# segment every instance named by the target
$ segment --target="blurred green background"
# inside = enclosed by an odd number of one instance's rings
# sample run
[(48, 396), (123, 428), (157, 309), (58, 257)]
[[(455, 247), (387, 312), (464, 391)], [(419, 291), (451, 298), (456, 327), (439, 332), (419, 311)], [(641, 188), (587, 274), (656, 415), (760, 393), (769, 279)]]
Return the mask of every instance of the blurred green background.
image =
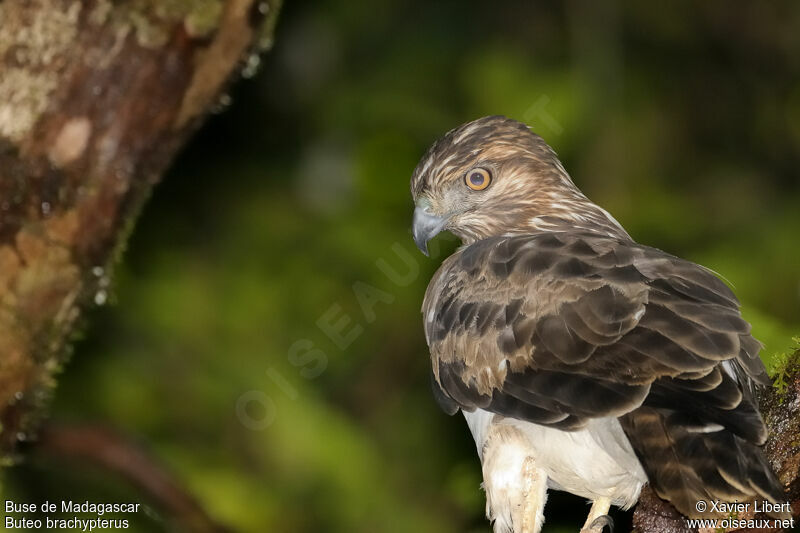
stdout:
[[(730, 280), (764, 348), (765, 361), (788, 348), (800, 328), (800, 182), (800, 3), (628, 2), (331, 1), (286, 1), (273, 47), (255, 76), (232, 87), (230, 106), (212, 117), (169, 172), (144, 211), (116, 273), (108, 304), (92, 311), (88, 327), (61, 379), (52, 404), (52, 418), (64, 422), (97, 422), (119, 428), (146, 444), (187, 486), (215, 518), (239, 531), (322, 532), (488, 532), (474, 444), (462, 419), (441, 414), (429, 393), (428, 360), (419, 311), (425, 286), (440, 261), (419, 255), (410, 238), (409, 176), (427, 146), (448, 129), (485, 114), (504, 114), (527, 122), (553, 146), (583, 192), (614, 214), (637, 240), (706, 265)], [(80, 465), (39, 456), (5, 472), (4, 497), (37, 502), (50, 498), (142, 501), (143, 497), (115, 476)], [(555, 495), (548, 505), (546, 531), (577, 531), (589, 508), (578, 498)], [(132, 531), (164, 531), (169, 520), (155, 511), (135, 517)], [(363, 282), (381, 291), (373, 313), (363, 312), (352, 286)], [(340, 323), (348, 338), (338, 343), (317, 322)], [(385, 274), (387, 267), (410, 275), (399, 284)], [(456, 243), (439, 237), (443, 252)]]

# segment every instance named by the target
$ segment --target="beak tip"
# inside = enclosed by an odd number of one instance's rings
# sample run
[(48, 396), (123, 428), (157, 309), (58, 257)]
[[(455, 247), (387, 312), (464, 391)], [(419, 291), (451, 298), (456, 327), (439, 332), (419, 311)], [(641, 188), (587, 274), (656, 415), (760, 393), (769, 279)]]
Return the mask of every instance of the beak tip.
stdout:
[(415, 243), (418, 248), (425, 256), (429, 256), (427, 243), (445, 227), (446, 222), (445, 218), (430, 214), (422, 208), (417, 207), (414, 212), (412, 231), (413, 238)]
[(416, 234), (415, 231), (413, 238), (416, 246), (425, 256), (429, 256), (427, 244), (427, 240), (422, 236)]

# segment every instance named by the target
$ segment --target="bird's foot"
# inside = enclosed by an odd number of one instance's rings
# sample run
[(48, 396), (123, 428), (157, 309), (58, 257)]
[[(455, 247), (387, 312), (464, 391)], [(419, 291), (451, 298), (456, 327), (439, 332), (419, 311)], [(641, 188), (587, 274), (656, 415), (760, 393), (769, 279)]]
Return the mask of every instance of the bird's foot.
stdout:
[(608, 528), (608, 532), (613, 533), (614, 526), (614, 522), (611, 516), (607, 515), (601, 515), (593, 520), (589, 525), (580, 530), (580, 533), (602, 533), (607, 526)]

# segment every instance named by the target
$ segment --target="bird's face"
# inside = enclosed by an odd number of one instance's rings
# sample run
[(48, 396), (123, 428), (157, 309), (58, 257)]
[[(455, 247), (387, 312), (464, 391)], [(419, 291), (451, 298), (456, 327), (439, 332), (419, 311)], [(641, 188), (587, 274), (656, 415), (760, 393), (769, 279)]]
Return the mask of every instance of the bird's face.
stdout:
[(449, 168), (447, 174), (431, 182), (429, 187), (418, 195), (414, 195), (415, 207), (413, 218), (413, 236), (418, 247), (427, 255), (427, 242), (441, 231), (446, 229), (458, 234), (473, 223), (475, 218), (482, 215), (497, 196), (500, 188), (494, 181), (497, 174), (499, 165), (495, 162), (476, 159), (475, 161)]
[(523, 124), (504, 117), (493, 116), (479, 119), (451, 131), (432, 146), (414, 171), (411, 182), (411, 190), (415, 205), (413, 220), (413, 237), (420, 250), (427, 254), (427, 242), (441, 231), (449, 230), (466, 243), (520, 229), (533, 217), (546, 211), (548, 203), (555, 203), (560, 189), (577, 191), (550, 147)]

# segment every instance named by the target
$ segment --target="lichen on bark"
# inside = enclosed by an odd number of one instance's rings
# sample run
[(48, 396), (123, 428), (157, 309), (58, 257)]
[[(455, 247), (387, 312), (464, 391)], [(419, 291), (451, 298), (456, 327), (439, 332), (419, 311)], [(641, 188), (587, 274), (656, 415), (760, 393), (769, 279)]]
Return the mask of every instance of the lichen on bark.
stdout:
[(48, 105), (50, 96), (57, 86), (59, 76), (76, 36), (78, 19), (81, 9), (81, 1), (61, 2), (55, 0), (32, 1), (30, 9), (13, 8), (7, 1), (0, 9), (0, 58), (4, 58), (2, 74), (0, 78), (0, 136), (15, 142), (23, 140)]

